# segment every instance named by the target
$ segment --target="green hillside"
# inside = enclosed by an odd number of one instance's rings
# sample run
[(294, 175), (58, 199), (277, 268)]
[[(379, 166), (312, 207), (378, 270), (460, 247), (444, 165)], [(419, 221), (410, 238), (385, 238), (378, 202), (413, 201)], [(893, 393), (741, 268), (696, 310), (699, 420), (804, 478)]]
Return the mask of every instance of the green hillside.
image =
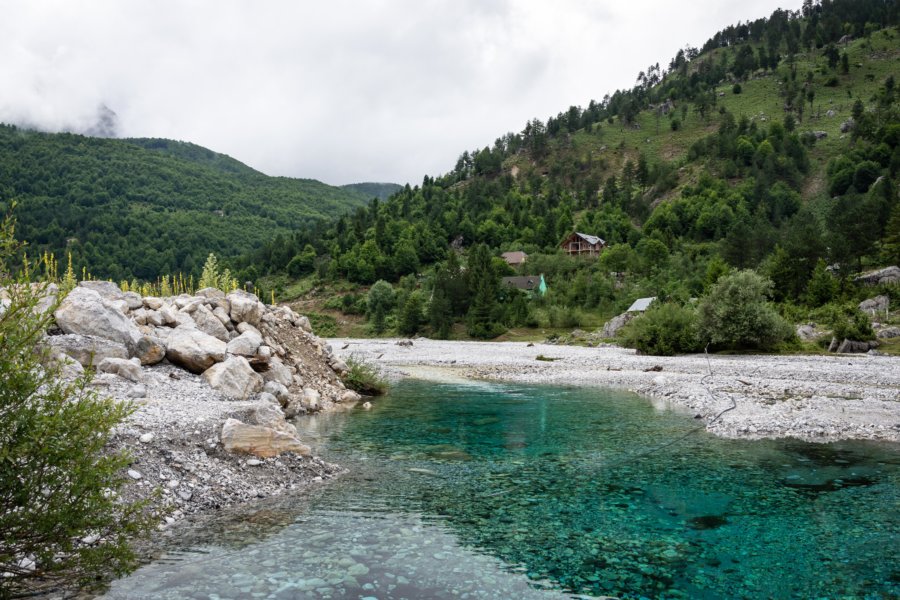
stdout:
[[(533, 119), (519, 132), (500, 136), (492, 145), (463, 153), (452, 170), (337, 220), (327, 233), (300, 230), (278, 247), (269, 245), (247, 258), (285, 298), (305, 290), (343, 289), (343, 297), (325, 306), (351, 314), (365, 311), (367, 287), (379, 279), (396, 284), (390, 307), (397, 332), (444, 335), (456, 330), (438, 326), (448, 320), (466, 323), (469, 333), (493, 334), (508, 327), (593, 326), (626, 308), (636, 297), (653, 296), (679, 304), (704, 295), (723, 273), (751, 267), (774, 282), (773, 295), (792, 320), (829, 306), (837, 310), (858, 294), (851, 278), (858, 270), (900, 262), (900, 212), (897, 189), (900, 154), (900, 111), (895, 83), (900, 55), (897, 2), (877, 0), (806, 2), (799, 12), (776, 10), (771, 16), (722, 29), (701, 47), (682, 50), (663, 68), (657, 63), (638, 75), (636, 86), (563, 111), (545, 121)], [(482, 292), (491, 298), (486, 329), (470, 325), (479, 290), (472, 266), (461, 269), (482, 243), (495, 258), (503, 251), (523, 250), (529, 254), (528, 272), (545, 274), (551, 293), (523, 308), (517, 297), (498, 287)], [(572, 230), (600, 236), (611, 244), (599, 260), (576, 260), (563, 256), (558, 245)], [(480, 275), (491, 278), (510, 273), (497, 260)], [(456, 298), (449, 309), (443, 305), (448, 294)], [(450, 247), (464, 250), (458, 260)]]
[(331, 218), (351, 208), (363, 205), (369, 198), (359, 193), (329, 186), (314, 180), (268, 177), (227, 156), (193, 144), (161, 139), (102, 139), (70, 134), (47, 134), (0, 125), (0, 205), (17, 202), (18, 237), (29, 241), (31, 256), (50, 250), (61, 260), (70, 251), (77, 269), (84, 265), (96, 276), (118, 280), (135, 277), (150, 281), (163, 274), (198, 273), (210, 251), (224, 258), (248, 252), (274, 237)]

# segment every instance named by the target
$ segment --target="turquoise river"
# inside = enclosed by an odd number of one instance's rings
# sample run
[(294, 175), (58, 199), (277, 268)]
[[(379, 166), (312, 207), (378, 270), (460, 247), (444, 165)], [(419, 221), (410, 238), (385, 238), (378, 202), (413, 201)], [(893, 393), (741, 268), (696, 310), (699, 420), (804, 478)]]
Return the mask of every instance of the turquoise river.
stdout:
[(346, 466), (350, 473), (330, 483), (178, 529), (162, 557), (113, 584), (106, 598), (292, 599), (297, 598), (407, 599), (556, 598), (900, 598), (900, 446), (858, 442), (812, 444), (793, 440), (731, 441), (707, 435), (690, 415), (663, 409), (638, 396), (603, 389), (479, 383), (432, 383), (408, 380), (396, 385), (389, 396), (376, 400), (372, 409), (315, 417), (300, 423), (301, 434), (326, 459)]

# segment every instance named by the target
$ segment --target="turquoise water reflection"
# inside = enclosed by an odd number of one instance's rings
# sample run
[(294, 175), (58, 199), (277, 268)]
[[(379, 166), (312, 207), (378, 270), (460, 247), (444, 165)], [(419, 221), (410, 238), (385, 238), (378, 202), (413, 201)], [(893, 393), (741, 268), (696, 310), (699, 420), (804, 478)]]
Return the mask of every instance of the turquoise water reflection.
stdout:
[[(699, 431), (673, 446), (645, 454), (697, 426), (688, 415), (657, 411), (644, 399), (608, 390), (483, 384), (455, 385), (406, 381), (370, 410), (317, 418), (302, 424), (304, 436), (329, 458), (352, 468), (349, 477), (313, 492), (267, 505), (262, 512), (194, 532), (179, 543), (187, 552), (149, 566), (115, 585), (109, 597), (296, 598), (513, 598), (611, 595), (626, 598), (883, 598), (900, 596), (900, 448), (864, 442), (816, 445), (792, 441), (723, 441)], [(278, 515), (268, 527), (259, 525), (259, 514)]]

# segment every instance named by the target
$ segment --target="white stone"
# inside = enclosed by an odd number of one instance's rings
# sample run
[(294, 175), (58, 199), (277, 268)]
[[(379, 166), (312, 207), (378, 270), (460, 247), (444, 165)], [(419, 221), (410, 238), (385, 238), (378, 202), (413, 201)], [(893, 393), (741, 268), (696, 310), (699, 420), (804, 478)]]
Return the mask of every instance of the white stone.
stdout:
[(140, 366), (135, 364), (129, 360), (117, 358), (105, 358), (98, 365), (97, 370), (104, 373), (111, 373), (133, 382), (140, 382), (143, 378), (143, 374)]
[(195, 373), (200, 373), (208, 369), (214, 364), (225, 359), (226, 349), (226, 343), (198, 330), (189, 328), (177, 328), (169, 336), (167, 342), (166, 357), (173, 363)]
[(192, 312), (192, 317), (196, 325), (197, 329), (227, 343), (228, 339), (228, 331), (219, 318), (209, 309), (205, 306), (201, 304)]
[(134, 480), (139, 480), (143, 478), (142, 474), (138, 471), (133, 469), (129, 469), (127, 472), (128, 476)]
[(255, 356), (258, 349), (262, 343), (262, 336), (256, 331), (248, 330), (228, 342), (227, 347), (228, 353), (238, 355), (250, 357)]
[(265, 307), (254, 294), (238, 290), (227, 295), (226, 297), (230, 304), (231, 309), (230, 314), (232, 320), (237, 323), (245, 322), (254, 326), (258, 326)]
[(251, 454), (261, 458), (267, 458), (277, 456), (282, 453), (290, 451), (305, 456), (311, 453), (311, 449), (295, 437), (268, 427), (256, 425), (248, 425), (230, 417), (223, 426), (220, 437), (226, 451)]
[(263, 386), (263, 378), (253, 370), (247, 360), (240, 356), (229, 356), (225, 361), (214, 365), (203, 372), (203, 376), (210, 386), (226, 395), (236, 399), (245, 400), (252, 394), (260, 390)]
[(57, 324), (66, 334), (76, 334), (99, 337), (123, 344), (131, 352), (142, 336), (136, 324), (94, 290), (83, 287), (77, 287), (68, 294), (54, 314)]
[(141, 435), (139, 439), (140, 443), (148, 443), (152, 442), (154, 438), (154, 434), (149, 432)]

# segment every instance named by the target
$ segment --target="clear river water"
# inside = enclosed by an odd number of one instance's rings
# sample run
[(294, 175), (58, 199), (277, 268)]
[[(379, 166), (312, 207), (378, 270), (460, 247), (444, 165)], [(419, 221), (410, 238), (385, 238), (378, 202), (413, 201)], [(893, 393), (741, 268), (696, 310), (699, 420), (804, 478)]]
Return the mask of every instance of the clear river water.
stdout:
[(106, 598), (200, 598), (216, 600), (244, 598), (462, 599), (589, 598), (900, 598), (900, 446), (859, 442), (813, 444), (790, 440), (721, 440), (699, 429), (691, 415), (663, 409), (635, 395), (605, 389), (480, 383), (440, 384), (408, 380), (398, 384), (370, 410), (314, 417), (300, 423), (301, 436), (328, 460), (347, 466), (350, 472), (333, 482), (179, 529), (162, 557), (113, 584)]

